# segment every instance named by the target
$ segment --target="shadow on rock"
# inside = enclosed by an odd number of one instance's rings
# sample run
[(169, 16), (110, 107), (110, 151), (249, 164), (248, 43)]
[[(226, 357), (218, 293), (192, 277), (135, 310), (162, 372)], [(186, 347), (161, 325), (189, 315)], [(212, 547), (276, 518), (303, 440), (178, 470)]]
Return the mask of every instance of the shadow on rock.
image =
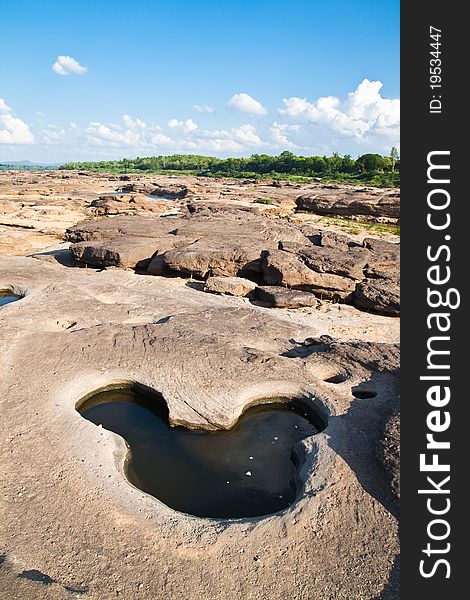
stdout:
[(328, 427), (332, 432), (330, 440), (330, 445), (345, 461), (354, 472), (359, 482), (368, 493), (383, 505), (385, 509), (397, 518), (399, 513), (398, 500), (394, 494), (391, 483), (392, 473), (386, 469), (379, 459), (379, 450), (383, 441), (384, 429), (389, 418), (398, 408), (399, 402), (398, 379), (391, 392), (389, 384), (385, 392), (380, 393), (384, 386), (382, 375), (372, 373), (370, 379), (352, 389), (353, 395), (357, 395), (351, 404), (347, 413), (343, 415), (330, 417)]
[(48, 262), (54, 263), (56, 262), (63, 266), (68, 267), (72, 267), (76, 266), (75, 263), (74, 258), (70, 250), (68, 248), (55, 250), (35, 254), (31, 257)]

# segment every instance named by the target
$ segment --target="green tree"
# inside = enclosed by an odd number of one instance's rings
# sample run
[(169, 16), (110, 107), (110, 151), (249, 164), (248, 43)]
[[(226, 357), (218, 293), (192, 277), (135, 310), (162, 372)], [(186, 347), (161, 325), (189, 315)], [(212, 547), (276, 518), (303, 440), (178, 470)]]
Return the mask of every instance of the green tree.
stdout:
[(377, 171), (383, 171), (386, 167), (386, 159), (382, 156), (378, 154), (366, 153), (368, 154), (361, 155), (356, 161), (356, 166), (359, 170), (364, 171), (370, 172)]

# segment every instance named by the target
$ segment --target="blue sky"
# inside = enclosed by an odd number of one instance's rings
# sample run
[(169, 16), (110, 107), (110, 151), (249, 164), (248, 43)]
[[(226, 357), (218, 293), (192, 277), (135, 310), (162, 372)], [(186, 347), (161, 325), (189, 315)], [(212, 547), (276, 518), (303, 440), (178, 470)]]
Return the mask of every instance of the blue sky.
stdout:
[(28, 1), (2, 4), (0, 26), (0, 160), (22, 160), (53, 161), (118, 158), (128, 156), (183, 152), (221, 155), (248, 155), (254, 152), (278, 153), (286, 148), (300, 154), (386, 152), (399, 142), (399, 2), (395, 0), (330, 0), (269, 0), (194, 0), (107, 2), (101, 0), (76, 2)]

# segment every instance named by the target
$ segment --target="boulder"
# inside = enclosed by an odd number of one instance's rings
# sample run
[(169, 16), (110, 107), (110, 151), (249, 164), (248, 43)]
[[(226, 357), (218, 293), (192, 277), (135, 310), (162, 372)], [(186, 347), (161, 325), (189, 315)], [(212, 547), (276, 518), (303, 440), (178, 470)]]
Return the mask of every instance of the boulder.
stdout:
[(348, 236), (332, 231), (326, 230), (322, 230), (320, 236), (320, 243), (322, 247), (333, 247), (337, 248), (346, 249), (352, 245), (355, 246), (359, 245), (352, 239)]
[(330, 273), (352, 278), (361, 281), (364, 277), (364, 269), (368, 261), (370, 254), (366, 249), (358, 247), (349, 248), (347, 245), (341, 248), (327, 246), (327, 247), (311, 245), (302, 245), (290, 242), (281, 242), (280, 246), (282, 250), (295, 253), (310, 269), (320, 273)]
[(251, 294), (256, 287), (255, 283), (247, 279), (239, 277), (226, 277), (212, 276), (207, 279), (205, 284), (204, 291), (214, 293), (235, 296), (247, 296)]
[(261, 272), (261, 259), (260, 250), (256, 248), (245, 248), (230, 240), (224, 241), (216, 238), (208, 241), (204, 239), (187, 246), (166, 251), (162, 256), (162, 260), (167, 270), (205, 279), (209, 276), (221, 276), (230, 277), (252, 273)]
[(167, 184), (165, 185), (157, 185), (150, 190), (149, 195), (156, 196), (161, 198), (176, 199), (183, 199), (188, 195), (189, 191), (188, 187), (184, 185), (172, 184)]
[(348, 217), (356, 217), (371, 220), (379, 218), (387, 222), (397, 223), (400, 215), (400, 194), (398, 190), (392, 188), (388, 189), (378, 188), (353, 188), (322, 186), (313, 193), (300, 196), (296, 199), (296, 210), (302, 210), (321, 215), (330, 215)]
[(96, 216), (124, 214), (134, 214), (138, 212), (147, 212), (161, 213), (166, 212), (169, 208), (168, 202), (160, 201), (142, 194), (130, 194), (112, 195), (102, 195), (97, 199), (92, 201), (87, 211)]
[(282, 285), (311, 292), (321, 298), (344, 301), (350, 299), (355, 289), (356, 283), (353, 279), (339, 275), (314, 271), (304, 264), (296, 255), (280, 250), (269, 251), (264, 256), (262, 266), (264, 283), (268, 285)]
[(258, 286), (255, 291), (255, 295), (256, 299), (271, 307), (286, 308), (316, 307), (320, 303), (314, 294), (298, 290), (290, 290), (277, 286)]
[(398, 281), (389, 279), (369, 279), (357, 284), (354, 296), (354, 305), (359, 308), (390, 316), (399, 316), (400, 312), (400, 290)]
[(123, 236), (108, 240), (93, 242), (85, 241), (70, 245), (70, 250), (75, 262), (79, 265), (87, 265), (99, 268), (113, 267), (126, 268), (134, 268), (141, 269), (146, 268), (149, 262), (156, 250), (156, 243), (146, 238), (127, 238)]
[(66, 238), (72, 242), (71, 253), (78, 264), (104, 268), (112, 266), (125, 268), (146, 269), (148, 274), (169, 276), (196, 277), (204, 280), (210, 277), (240, 277), (250, 279), (264, 286), (280, 286), (311, 293), (322, 299), (346, 302), (353, 302), (359, 308), (394, 316), (399, 315), (399, 245), (366, 237), (362, 246), (343, 235), (298, 228), (290, 223), (232, 207), (198, 206), (182, 216), (120, 215), (80, 222), (66, 231)]
[(134, 193), (134, 192), (160, 197), (158, 198), (177, 199), (181, 199), (187, 196), (189, 191), (188, 187), (186, 185), (167, 183), (162, 184), (152, 183), (145, 183), (137, 182), (135, 183), (131, 183), (118, 187), (116, 191), (127, 193)]

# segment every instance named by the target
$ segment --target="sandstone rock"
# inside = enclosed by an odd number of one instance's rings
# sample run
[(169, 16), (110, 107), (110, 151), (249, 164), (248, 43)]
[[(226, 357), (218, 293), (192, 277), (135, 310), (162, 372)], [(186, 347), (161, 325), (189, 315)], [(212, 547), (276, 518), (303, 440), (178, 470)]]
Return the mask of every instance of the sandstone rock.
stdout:
[(150, 198), (142, 194), (131, 194), (113, 195), (103, 195), (91, 202), (88, 211), (97, 216), (106, 215), (129, 214), (134, 214), (138, 212), (147, 212), (163, 213), (169, 209), (169, 205), (164, 201), (159, 201), (153, 198)]
[(83, 221), (74, 226), (67, 229), (65, 233), (65, 238), (72, 243), (83, 241), (110, 239), (118, 237), (137, 238), (150, 238), (154, 239), (169, 235), (183, 220), (178, 217), (159, 217), (152, 215), (147, 215), (143, 216), (139, 215), (131, 216), (123, 215), (119, 215), (114, 217)]
[(162, 259), (166, 268), (170, 271), (176, 272), (205, 279), (209, 276), (219, 276), (232, 277), (240, 275), (259, 272), (261, 268), (260, 250), (245, 249), (235, 243), (226, 243), (217, 247), (217, 239), (208, 242), (203, 241), (197, 242), (191, 246), (169, 250), (162, 255)]
[(159, 197), (163, 198), (176, 199), (183, 199), (188, 195), (189, 191), (188, 187), (184, 185), (175, 184), (171, 185), (156, 185), (149, 193), (150, 195)]
[(389, 222), (397, 222), (400, 214), (400, 193), (395, 189), (364, 188), (360, 189), (327, 186), (322, 189), (316, 189), (314, 193), (300, 196), (296, 199), (296, 206), (298, 210), (304, 210), (321, 215), (329, 215), (365, 218), (381, 218)]
[(206, 281), (204, 291), (214, 293), (236, 296), (247, 296), (251, 294), (256, 287), (255, 283), (247, 279), (238, 277), (225, 277), (211, 276)]
[(164, 183), (166, 184), (134, 182), (136, 183), (129, 183), (117, 188), (117, 192), (131, 193), (135, 192), (163, 198), (174, 199), (181, 199), (187, 196), (189, 191), (187, 185)]
[(392, 316), (399, 316), (400, 312), (400, 290), (398, 281), (389, 279), (369, 279), (358, 284), (354, 296), (354, 304), (359, 308), (373, 311), (382, 314)]
[[(142, 269), (148, 264), (148, 274), (190, 276), (202, 279), (212, 276), (243, 277), (268, 285), (277, 285), (313, 293), (322, 299), (350, 301), (356, 289), (356, 306), (394, 316), (399, 309), (398, 287), (389, 283), (398, 279), (399, 245), (367, 238), (362, 246), (345, 236), (322, 231), (317, 238), (313, 229), (310, 237), (289, 222), (277, 221), (238, 208), (190, 204), (186, 215), (174, 217), (157, 217), (153, 215), (119, 215), (109, 218), (83, 222), (67, 230), (67, 238), (76, 244), (70, 248), (78, 263), (98, 267), (118, 266)], [(355, 289), (359, 282), (364, 285)]]
[(367, 278), (399, 279), (400, 253), (400, 244), (372, 238), (365, 238), (363, 242), (363, 246), (370, 251), (368, 261), (364, 272)]
[(400, 251), (400, 247), (399, 243), (397, 243), (381, 239), (375, 238), (366, 237), (363, 241), (363, 246), (368, 249), (374, 252), (390, 255), (394, 255), (398, 260)]
[(329, 273), (321, 273), (314, 271), (306, 266), (298, 257), (286, 252), (279, 250), (275, 250), (265, 254), (262, 265), (264, 282), (269, 285), (282, 285), (311, 292), (321, 298), (333, 300), (346, 300), (351, 298), (355, 288), (355, 281), (349, 278)]
[(328, 247), (310, 245), (306, 246), (289, 242), (288, 243), (280, 242), (281, 249), (286, 251), (295, 253), (310, 269), (320, 273), (330, 273), (352, 278), (361, 281), (364, 277), (364, 269), (369, 258), (369, 252), (363, 248), (354, 247), (350, 248), (346, 245), (343, 249), (327, 246)]
[(79, 242), (70, 246), (70, 250), (76, 263), (100, 268), (107, 267), (134, 268), (142, 268), (146, 267), (156, 250), (156, 244), (152, 244), (147, 238), (126, 238), (124, 236), (100, 242)]
[[(0, 282), (27, 288), (27, 297), (0, 310), (0, 349), (5, 359), (0, 380), (2, 404), (2, 467), (0, 479), (7, 506), (0, 523), (2, 546), (0, 586), (6, 598), (116, 597), (118, 588), (123, 598), (207, 598), (209, 589), (221, 590), (220, 600), (260, 596), (279, 599), (301, 597), (317, 600), (373, 598), (382, 596), (399, 549), (398, 522), (388, 503), (381, 465), (376, 459), (376, 443), (397, 396), (399, 381), (392, 369), (396, 348), (390, 344), (351, 343), (359, 319), (363, 335), (383, 340), (397, 337), (398, 322), (366, 313), (349, 318), (321, 305), (314, 316), (248, 306), (222, 295), (203, 294), (174, 280), (140, 276), (128, 271), (83, 271), (29, 258), (1, 256)], [(241, 522), (197, 519), (171, 509), (129, 484), (125, 475), (126, 443), (122, 438), (81, 418), (75, 404), (87, 394), (122, 380), (138, 382), (163, 394), (173, 424), (205, 429), (228, 428), (252, 402), (275, 397), (300, 397), (329, 416), (327, 434), (315, 436), (297, 447), (302, 485), (294, 505), (282, 513)], [(334, 335), (335, 324), (342, 326), (341, 340), (308, 345), (312, 353), (304, 358), (289, 357), (288, 350), (321, 331)], [(370, 385), (372, 377), (377, 395), (372, 401), (356, 402), (350, 393), (352, 386)], [(322, 361), (328, 361), (328, 371), (347, 369), (349, 380), (336, 386), (323, 380)], [(265, 540), (282, 540), (284, 553), (280, 559), (279, 545)], [(248, 467), (254, 476), (258, 457)], [(319, 535), (312, 536), (312, 523)]]
[(280, 308), (290, 308), (311, 307), (315, 307), (319, 305), (319, 301), (314, 294), (297, 290), (290, 290), (277, 286), (258, 286), (255, 291), (255, 295), (256, 299), (270, 306)]
[(358, 245), (353, 239), (348, 236), (338, 233), (334, 231), (322, 230), (320, 236), (320, 242), (321, 246), (326, 247), (343, 248), (345, 249), (352, 245), (356, 246)]

